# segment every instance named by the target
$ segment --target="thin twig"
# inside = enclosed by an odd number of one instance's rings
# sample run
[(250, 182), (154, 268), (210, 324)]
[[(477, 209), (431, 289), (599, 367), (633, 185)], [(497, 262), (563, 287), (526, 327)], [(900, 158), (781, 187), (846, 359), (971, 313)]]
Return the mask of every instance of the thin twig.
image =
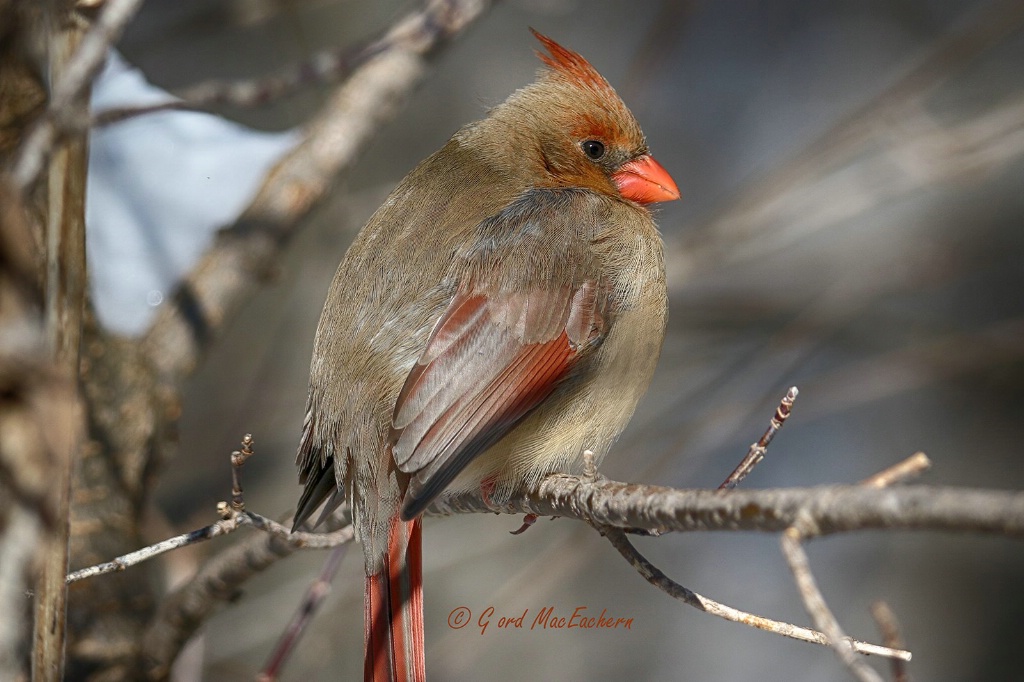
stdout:
[(881, 489), (919, 476), (931, 467), (931, 461), (924, 452), (919, 452), (898, 463), (861, 481), (860, 485)]
[(347, 528), (325, 533), (293, 532), (286, 526), (254, 512), (237, 512), (222, 501), (219, 506), (227, 516), (219, 521), (209, 525), (153, 544), (112, 560), (74, 571), (67, 576), (66, 583), (71, 583), (96, 576), (125, 570), (169, 551), (229, 534), (244, 526), (250, 526), (285, 540), (290, 547), (298, 549), (324, 549), (336, 547), (351, 541), (351, 531)]
[(363, 45), (319, 52), (297, 64), (288, 66), (274, 74), (254, 78), (229, 81), (209, 80), (189, 87), (177, 93), (178, 99), (153, 104), (109, 108), (95, 113), (91, 121), (91, 127), (102, 127), (140, 116), (167, 111), (200, 111), (223, 105), (242, 107), (254, 107), (263, 106), (308, 86), (338, 82), (350, 75), (353, 70), (388, 47), (386, 38), (380, 37)]
[(854, 655), (853, 640), (845, 634), (834, 615), (828, 607), (809, 567), (809, 561), (802, 545), (803, 535), (794, 525), (783, 533), (780, 540), (782, 551), (796, 583), (806, 610), (812, 621), (825, 635), (827, 644), (831, 647), (844, 666), (861, 682), (882, 682), (880, 676), (862, 660)]
[(233, 532), (241, 525), (241, 515), (232, 514), (229, 518), (221, 520), (213, 524), (161, 541), (115, 559), (71, 572), (65, 580), (68, 584), (96, 576), (122, 571), (169, 551), (201, 542)]
[[(812, 231), (821, 230), (882, 201), (920, 188), (929, 177), (974, 174), (987, 167), (999, 167), (1022, 152), (1020, 144), (1008, 144), (1010, 137), (990, 134), (978, 136), (986, 142), (979, 148), (962, 144), (966, 133), (968, 139), (976, 138), (977, 121), (952, 126), (938, 139), (922, 140), (902, 127), (894, 130), (893, 122), (909, 123), (909, 113), (930, 123), (921, 128), (927, 130), (935, 122), (921, 105), (930, 94), (985, 53), (1014, 35), (1024, 23), (1024, 5), (1017, 0), (997, 0), (973, 6), (952, 29), (906, 66), (902, 74), (870, 100), (855, 109), (785, 163), (729, 199), (726, 207), (686, 230), (687, 237), (666, 245), (666, 258), (676, 265), (670, 269), (670, 290), (697, 268), (719, 265), (724, 258), (764, 257), (767, 251), (783, 248)], [(860, 183), (851, 181), (850, 168), (861, 170), (865, 178), (877, 178), (882, 171), (890, 181), (883, 183), (864, 183), (876, 187), (869, 196), (845, 197), (837, 204), (836, 185), (848, 192)], [(909, 150), (911, 158), (922, 149), (935, 148), (941, 140), (942, 158), (926, 158), (912, 173), (888, 161)], [(865, 154), (872, 141), (889, 134), (878, 146), (880, 154)], [(1014, 103), (1015, 116), (997, 115), (995, 119), (1021, 121), (1018, 104)], [(995, 118), (982, 126), (992, 128)]]
[[(885, 601), (879, 600), (872, 604), (871, 612), (883, 636), (884, 643), (888, 646), (896, 648), (904, 648), (904, 642), (900, 632), (899, 622), (890, 606)], [(892, 677), (892, 682), (910, 682), (910, 678), (905, 661), (898, 659), (892, 659), (891, 663)]]
[(251, 434), (245, 434), (242, 441), (242, 451), (233, 451), (231, 455), (232, 475), (232, 508), (237, 511), (244, 511), (244, 507), (243, 490), (241, 486), (241, 468), (250, 457), (254, 455), (253, 448), (254, 442)]
[(288, 526), (256, 513), (247, 511), (243, 515), (245, 519), (242, 525), (248, 525), (283, 539), (291, 546), (302, 549), (330, 549), (349, 542), (352, 538), (352, 531), (350, 527), (346, 526), (330, 532), (314, 532), (292, 531)]
[[(671, 596), (684, 602), (697, 609), (730, 621), (741, 623), (763, 630), (802, 641), (828, 646), (828, 640), (825, 635), (810, 629), (748, 613), (720, 603), (698, 594), (673, 581), (645, 558), (630, 542), (622, 530), (610, 528), (598, 528), (617, 550), (646, 580)], [(857, 652), (867, 655), (876, 655), (910, 660), (911, 652), (872, 644), (851, 639), (851, 644)]]
[(747, 454), (736, 468), (719, 487), (719, 490), (730, 490), (736, 487), (753, 469), (764, 457), (768, 447), (778, 431), (781, 429), (791, 412), (793, 404), (799, 393), (798, 388), (793, 385), (782, 399), (771, 420), (768, 428), (757, 442), (752, 444)]
[[(883, 682), (877, 672), (853, 655), (849, 642), (837, 619), (828, 606), (810, 568), (808, 556), (803, 548), (803, 541), (817, 534), (815, 523), (809, 516), (801, 514), (793, 525), (787, 528), (780, 539), (780, 546), (792, 573), (806, 610), (816, 626), (826, 634), (836, 655), (847, 669), (862, 682)], [(882, 488), (920, 474), (931, 465), (925, 453), (919, 452), (901, 462), (870, 477), (860, 484), (865, 487)]]
[[(289, 543), (286, 537), (277, 534), (259, 533), (239, 541), (209, 559), (193, 578), (165, 596), (142, 639), (142, 657), (148, 680), (166, 678), (171, 665), (187, 640), (210, 618), (213, 613), (238, 594), (240, 587), (259, 573), (296, 551), (297, 546)], [(339, 545), (354, 540), (354, 527), (349, 525), (331, 532)]]
[(339, 545), (330, 554), (317, 579), (311, 584), (298, 609), (292, 618), (274, 650), (257, 677), (257, 682), (272, 682), (277, 679), (283, 666), (297, 645), (320, 605), (331, 591), (331, 585), (345, 555), (348, 545)]

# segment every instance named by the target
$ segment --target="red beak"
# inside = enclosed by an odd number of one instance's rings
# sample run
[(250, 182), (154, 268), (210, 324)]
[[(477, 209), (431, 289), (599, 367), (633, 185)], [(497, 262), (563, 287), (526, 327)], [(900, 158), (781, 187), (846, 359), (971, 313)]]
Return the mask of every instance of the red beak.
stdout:
[(622, 166), (612, 177), (622, 196), (638, 203), (645, 204), (676, 200), (680, 198), (680, 193), (674, 181), (665, 169), (649, 155), (645, 155)]

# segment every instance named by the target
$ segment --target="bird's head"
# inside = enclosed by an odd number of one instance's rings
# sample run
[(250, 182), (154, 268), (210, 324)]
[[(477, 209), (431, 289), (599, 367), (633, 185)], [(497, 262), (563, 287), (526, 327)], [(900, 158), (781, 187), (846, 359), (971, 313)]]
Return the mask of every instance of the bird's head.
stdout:
[(679, 199), (677, 186), (668, 173), (650, 154), (639, 124), (608, 82), (579, 54), (563, 47), (540, 33), (532, 32), (548, 52), (537, 54), (545, 65), (535, 82), (513, 94), (506, 102), (493, 110), (489, 119), (510, 138), (505, 141), (520, 161), (531, 165), (535, 177), (545, 178), (541, 184), (587, 188), (642, 204)]

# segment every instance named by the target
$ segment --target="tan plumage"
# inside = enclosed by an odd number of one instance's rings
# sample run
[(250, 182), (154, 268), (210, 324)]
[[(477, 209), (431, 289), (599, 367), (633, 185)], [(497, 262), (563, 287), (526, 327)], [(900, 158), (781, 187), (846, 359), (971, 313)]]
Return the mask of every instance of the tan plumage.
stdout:
[[(537, 82), (520, 90), (481, 121), (466, 126), (401, 182), (350, 246), (333, 280), (316, 335), (306, 420), (296, 462), (305, 487), (296, 523), (308, 517), (326, 498), (331, 506), (350, 495), (369, 577), (393, 571), (396, 516), (411, 520), (439, 493), (488, 487), (494, 500), (551, 472), (579, 471), (583, 450), (590, 449), (600, 460), (627, 423), (654, 370), (665, 330), (666, 296), (661, 242), (646, 204), (679, 196), (669, 176), (651, 159), (638, 124), (605, 80), (581, 57), (536, 34), (551, 53)], [(367, 674), (412, 670), (393, 649), (391, 664), (368, 663)]]

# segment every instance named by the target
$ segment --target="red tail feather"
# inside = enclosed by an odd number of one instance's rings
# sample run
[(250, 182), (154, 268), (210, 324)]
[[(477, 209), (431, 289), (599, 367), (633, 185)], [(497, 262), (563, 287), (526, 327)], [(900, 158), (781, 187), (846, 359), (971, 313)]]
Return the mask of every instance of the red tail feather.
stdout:
[(423, 682), (425, 678), (424, 636), (422, 590), (422, 544), (421, 519), (401, 523), (396, 517), (392, 523), (389, 539), (389, 550), (382, 573), (366, 577), (364, 607), (364, 678), (366, 682)]

